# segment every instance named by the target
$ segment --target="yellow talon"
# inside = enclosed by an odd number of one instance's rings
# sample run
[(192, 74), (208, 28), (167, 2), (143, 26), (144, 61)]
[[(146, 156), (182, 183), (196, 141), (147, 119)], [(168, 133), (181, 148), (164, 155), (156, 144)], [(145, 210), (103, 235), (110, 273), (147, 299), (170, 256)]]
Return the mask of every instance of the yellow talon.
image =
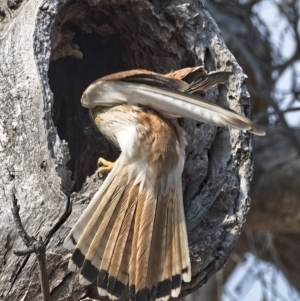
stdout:
[(115, 164), (115, 162), (111, 162), (104, 159), (105, 158), (100, 157), (98, 160), (97, 165), (98, 167), (97, 172), (98, 174), (109, 173), (111, 171)]

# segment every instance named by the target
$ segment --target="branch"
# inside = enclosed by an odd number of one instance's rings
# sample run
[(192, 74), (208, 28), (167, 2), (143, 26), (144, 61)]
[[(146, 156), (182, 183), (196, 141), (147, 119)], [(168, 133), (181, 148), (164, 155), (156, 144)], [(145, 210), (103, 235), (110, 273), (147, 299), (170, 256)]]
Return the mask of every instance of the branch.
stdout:
[(46, 247), (41, 237), (37, 240), (33, 237), (28, 235), (28, 234), (24, 228), (20, 218), (19, 211), (20, 207), (17, 203), (17, 199), (13, 191), (11, 196), (13, 208), (11, 209), (13, 216), (19, 235), (28, 249), (15, 251), (14, 252), (15, 255), (20, 256), (31, 255), (29, 254), (35, 253), (37, 257), (39, 268), (40, 274), (39, 272), (42, 293), (44, 301), (51, 301), (48, 277), (46, 266)]
[[(286, 135), (290, 141), (292, 145), (297, 151), (298, 155), (300, 155), (300, 143), (296, 137), (294, 132), (292, 131), (285, 118), (284, 115), (286, 112), (281, 110), (278, 105), (274, 98), (268, 94), (263, 92), (261, 92), (261, 96), (268, 100), (269, 104), (271, 105), (274, 110), (274, 115), (275, 113), (278, 117), (278, 119), (282, 124), (282, 130), (284, 130)], [(251, 89), (248, 90), (251, 92)]]
[(46, 236), (46, 238), (43, 242), (41, 235), (38, 240), (34, 236), (29, 236), (24, 227), (21, 220), (19, 213), (20, 206), (17, 203), (17, 199), (14, 190), (11, 194), (11, 198), (13, 207), (11, 209), (15, 224), (19, 235), (23, 241), (27, 248), (28, 249), (22, 250), (14, 250), (13, 253), (17, 256), (27, 256), (35, 252), (38, 261), (39, 269), (39, 275), (43, 297), (44, 301), (51, 301), (49, 285), (46, 262), (46, 247), (52, 237), (55, 233), (66, 220), (70, 214), (72, 209), (70, 201), (70, 196), (68, 195), (66, 208), (63, 214), (58, 221), (50, 230)]
[[(276, 114), (273, 110), (273, 112), (263, 112), (255, 114), (252, 119), (254, 122), (259, 123), (263, 118), (268, 117), (273, 115), (277, 115)], [(281, 111), (283, 115), (284, 114), (286, 113), (300, 111), (300, 107), (292, 107)]]

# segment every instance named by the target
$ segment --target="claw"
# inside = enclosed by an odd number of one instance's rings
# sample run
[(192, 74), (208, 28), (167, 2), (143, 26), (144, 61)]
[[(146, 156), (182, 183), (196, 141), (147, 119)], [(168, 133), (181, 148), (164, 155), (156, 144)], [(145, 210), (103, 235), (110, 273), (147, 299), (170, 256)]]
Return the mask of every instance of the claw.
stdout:
[(115, 162), (111, 162), (104, 159), (105, 158), (100, 157), (98, 160), (97, 165), (98, 167), (97, 172), (98, 174), (109, 173), (111, 171), (115, 164)]

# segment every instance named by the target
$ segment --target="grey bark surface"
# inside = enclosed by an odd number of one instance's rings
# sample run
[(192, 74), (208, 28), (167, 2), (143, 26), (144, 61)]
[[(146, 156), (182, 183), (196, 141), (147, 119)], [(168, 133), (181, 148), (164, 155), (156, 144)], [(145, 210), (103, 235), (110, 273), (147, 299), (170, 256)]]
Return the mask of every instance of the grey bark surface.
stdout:
[[(41, 294), (36, 261), (34, 255), (27, 258), (15, 258), (12, 249), (22, 249), (22, 243), (16, 232), (10, 211), (11, 205), (7, 196), (15, 186), (22, 221), (28, 233), (37, 236), (44, 236), (59, 218), (65, 208), (67, 200), (66, 193), (72, 191), (73, 211), (69, 219), (58, 231), (47, 246), (47, 262), (52, 300), (85, 300), (98, 297), (94, 286), (85, 287), (79, 286), (77, 274), (68, 271), (67, 265), (70, 255), (62, 246), (63, 240), (103, 181), (92, 175), (96, 169), (97, 157), (102, 156), (108, 159), (115, 159), (118, 154), (100, 135), (88, 135), (85, 128), (90, 125), (86, 112), (79, 104), (81, 94), (86, 86), (95, 79), (103, 75), (132, 68), (142, 68), (164, 73), (187, 66), (204, 65), (208, 71), (229, 70), (233, 72), (229, 82), (207, 92), (205, 97), (249, 116), (249, 98), (244, 81), (245, 76), (225, 44), (216, 24), (207, 11), (204, 1), (136, 1), (132, 0), (116, 1), (39, 1), (28, 0), (17, 5), (11, 14), (6, 14), (2, 20), (0, 40), (0, 96), (0, 149), (1, 179), (0, 192), (2, 203), (0, 214), (1, 265), (0, 276), (0, 295), (3, 300), (41, 300)], [(224, 265), (240, 234), (249, 206), (249, 188), (253, 165), (251, 136), (247, 133), (231, 130), (222, 129), (188, 120), (180, 120), (181, 124), (187, 132), (189, 144), (186, 151), (186, 164), (183, 176), (185, 209), (189, 240), (193, 277), (191, 282), (183, 285), (182, 297), (192, 292)], [(6, 8), (0, 11), (10, 12)]]
[[(221, 31), (226, 44), (241, 66), (244, 72), (247, 76), (247, 88), (251, 96), (251, 116), (261, 112), (266, 112), (271, 102), (272, 85), (274, 84), (274, 79), (272, 79), (272, 48), (268, 41), (261, 33), (251, 17), (251, 7), (246, 4), (240, 5), (237, 1), (232, 5), (228, 5), (227, 1), (208, 0), (207, 4), (209, 12), (216, 21)], [(265, 115), (260, 121), (266, 125), (268, 124), (268, 119)]]

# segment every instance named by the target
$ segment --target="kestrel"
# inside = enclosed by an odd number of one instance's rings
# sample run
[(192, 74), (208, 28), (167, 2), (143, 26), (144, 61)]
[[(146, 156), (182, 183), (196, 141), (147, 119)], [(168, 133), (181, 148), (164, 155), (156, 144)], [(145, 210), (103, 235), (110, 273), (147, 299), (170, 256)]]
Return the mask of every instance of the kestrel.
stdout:
[(100, 296), (108, 295), (111, 300), (119, 299), (129, 285), (130, 299), (138, 301), (168, 300), (170, 296), (176, 297), (180, 294), (182, 281), (187, 282), (191, 281), (191, 268), (183, 205), (181, 177), (184, 165), (186, 141), (184, 130), (178, 125), (176, 117), (186, 117), (218, 126), (235, 128), (248, 131), (258, 135), (265, 135), (264, 131), (244, 116), (211, 102), (195, 94), (228, 80), (230, 72), (217, 72), (208, 74), (200, 67), (182, 69), (164, 75), (141, 69), (122, 72), (103, 77), (91, 84), (84, 92), (81, 99), (82, 105), (88, 109), (92, 120), (101, 133), (121, 150), (121, 154), (115, 163), (110, 164), (103, 159), (99, 159), (105, 166), (101, 168), (100, 172), (111, 170), (105, 181), (65, 240), (64, 245), (67, 249), (75, 249), (69, 264), (69, 269), (73, 271), (80, 269), (80, 284), (87, 285), (97, 280), (98, 292)]

